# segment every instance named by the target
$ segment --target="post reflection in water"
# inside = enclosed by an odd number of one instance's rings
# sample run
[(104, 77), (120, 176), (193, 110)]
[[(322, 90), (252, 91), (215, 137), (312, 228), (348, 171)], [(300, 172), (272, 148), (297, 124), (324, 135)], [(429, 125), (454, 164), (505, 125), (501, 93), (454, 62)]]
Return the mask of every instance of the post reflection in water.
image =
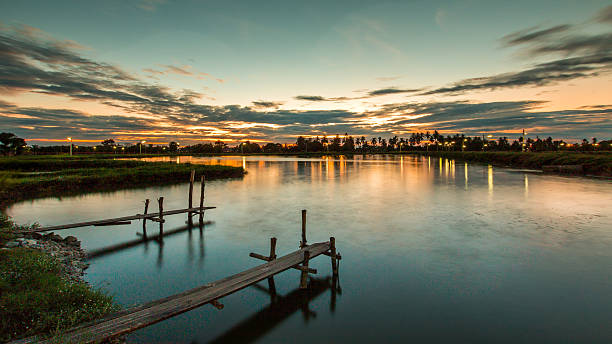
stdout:
[(493, 167), (492, 165), (488, 165), (488, 177), (487, 179), (488, 183), (488, 187), (489, 195), (492, 195), (493, 193)]
[(529, 189), (528, 176), (526, 173), (524, 176), (524, 196), (527, 200), (529, 193)]
[(464, 182), (465, 190), (469, 189), (468, 188), (468, 165), (466, 161), (464, 164)]
[(227, 331), (206, 343), (252, 343), (257, 341), (294, 314), (296, 311), (301, 311), (305, 323), (308, 323), (310, 319), (316, 317), (317, 311), (310, 309), (309, 303), (320, 295), (329, 290), (331, 290), (330, 311), (335, 313), (337, 295), (342, 293), (337, 275), (332, 277), (318, 278), (310, 277), (307, 290), (298, 288), (283, 296), (277, 295), (275, 291), (255, 284), (253, 287), (270, 295), (271, 301), (269, 305), (241, 322), (233, 326)]
[(163, 268), (164, 250), (164, 238), (176, 235), (187, 231), (187, 251), (189, 260), (193, 262), (193, 229), (197, 227), (199, 230), (199, 263), (202, 264), (205, 256), (204, 237), (203, 235), (206, 225), (213, 224), (209, 220), (202, 223), (193, 223), (164, 232), (163, 237), (158, 234), (151, 236), (147, 236), (142, 233), (137, 232), (136, 234), (142, 238), (138, 239), (130, 240), (121, 243), (99, 248), (88, 252), (87, 257), (89, 260), (98, 258), (137, 246), (142, 244), (144, 253), (148, 253), (149, 243), (152, 242), (158, 246), (158, 253), (156, 261), (156, 264), (159, 269)]

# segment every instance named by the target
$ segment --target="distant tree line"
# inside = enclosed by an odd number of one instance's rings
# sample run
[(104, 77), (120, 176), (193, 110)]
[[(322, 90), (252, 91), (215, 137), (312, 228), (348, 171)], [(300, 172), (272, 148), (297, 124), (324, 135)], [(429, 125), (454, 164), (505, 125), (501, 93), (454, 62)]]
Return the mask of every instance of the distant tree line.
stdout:
[(433, 133), (427, 132), (416, 132), (405, 138), (396, 136), (386, 138), (380, 137), (374, 137), (368, 138), (364, 136), (356, 137), (346, 134), (341, 136), (337, 135), (333, 137), (298, 137), (295, 144), (268, 143), (262, 146), (247, 141), (225, 151), (252, 153), (256, 152), (271, 153), (330, 152), (376, 153), (410, 151), (530, 151), (534, 152), (551, 151), (612, 151), (612, 140), (598, 142), (597, 138), (584, 139), (579, 143), (570, 143), (563, 140), (553, 140), (551, 136), (545, 139), (538, 138), (519, 138), (511, 141), (506, 137), (493, 138), (492, 136), (467, 136), (459, 134), (444, 136), (435, 131)]
[[(135, 144), (125, 144), (117, 143), (112, 139), (107, 139), (96, 145), (80, 146), (72, 142), (73, 153), (155, 154), (172, 153), (203, 154), (210, 153), (293, 153), (320, 152), (349, 153), (377, 153), (411, 151), (529, 151), (533, 152), (564, 151), (589, 152), (598, 151), (612, 151), (612, 140), (597, 141), (597, 138), (585, 139), (577, 143), (570, 143), (563, 140), (554, 140), (550, 137), (544, 139), (520, 137), (511, 141), (506, 136), (494, 138), (490, 135), (470, 136), (459, 134), (443, 136), (437, 131), (430, 132), (416, 132), (407, 137), (354, 137), (346, 133), (342, 135), (315, 137), (299, 136), (293, 144), (272, 143), (260, 144), (248, 141), (242, 142), (232, 147), (220, 140), (210, 143), (180, 146), (178, 142), (171, 142), (166, 145), (153, 144), (142, 141)], [(0, 151), (3, 155), (32, 154), (48, 154), (69, 153), (69, 145), (51, 146), (27, 146), (24, 140), (11, 133), (0, 133)]]

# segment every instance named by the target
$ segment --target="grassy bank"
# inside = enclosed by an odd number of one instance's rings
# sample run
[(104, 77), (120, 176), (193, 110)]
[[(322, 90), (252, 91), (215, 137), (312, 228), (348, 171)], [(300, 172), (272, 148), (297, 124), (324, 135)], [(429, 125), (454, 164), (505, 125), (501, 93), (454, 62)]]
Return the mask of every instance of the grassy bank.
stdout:
[(192, 170), (196, 170), (197, 175), (205, 175), (207, 179), (228, 178), (236, 178), (244, 175), (244, 169), (237, 167), (206, 165), (178, 164), (167, 162), (146, 162), (134, 160), (118, 160), (96, 157), (74, 157), (41, 156), (37, 157), (0, 158), (0, 206), (4, 206), (21, 200), (53, 196), (61, 196), (96, 191), (108, 191), (154, 185), (161, 185), (187, 181)]
[[(38, 250), (24, 248), (0, 249), (0, 319), (0, 341), (3, 342), (33, 335), (55, 335), (80, 323), (94, 320), (118, 309), (110, 296), (82, 282), (71, 281), (63, 275), (61, 265), (57, 259), (46, 253)], [(4, 240), (11, 231), (23, 229), (13, 223), (5, 215), (0, 215), (0, 232), (5, 233)]]
[(543, 166), (558, 165), (582, 165), (584, 169), (584, 173), (588, 175), (605, 176), (612, 177), (612, 154), (588, 154), (564, 152), (544, 152), (540, 153), (524, 152), (470, 152), (440, 151), (424, 152), (421, 151), (409, 153), (414, 154), (423, 155), (483, 163), (501, 166), (517, 168), (542, 169)]

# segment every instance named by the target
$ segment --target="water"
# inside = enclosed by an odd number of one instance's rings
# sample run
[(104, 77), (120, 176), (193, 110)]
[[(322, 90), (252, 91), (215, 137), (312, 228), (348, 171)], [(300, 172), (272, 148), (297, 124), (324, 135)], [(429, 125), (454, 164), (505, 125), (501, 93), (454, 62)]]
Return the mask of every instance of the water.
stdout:
[[(249, 252), (268, 253), (269, 237), (278, 237), (277, 254), (284, 254), (297, 249), (300, 238), (300, 209), (308, 209), (308, 242), (323, 241), (334, 235), (343, 258), (336, 293), (323, 281), (311, 296), (299, 295), (299, 271), (287, 271), (275, 277), (278, 294), (289, 295), (269, 309), (270, 297), (253, 286), (221, 300), (226, 307), (220, 311), (208, 305), (128, 335), (127, 342), (252, 342), (271, 343), (294, 342), (465, 342), (611, 343), (612, 339), (612, 187), (611, 181), (543, 175), (443, 159), (388, 156), (357, 156), (353, 158), (235, 157), (207, 158), (180, 157), (180, 161), (244, 166), (249, 173), (242, 179), (210, 181), (206, 186), (206, 204), (219, 207), (205, 214), (211, 225), (167, 237), (162, 246), (154, 242), (93, 259), (85, 279), (109, 291), (124, 307), (171, 295), (255, 266), (259, 262), (248, 256)], [(164, 209), (186, 207), (188, 184), (21, 202), (7, 211), (19, 223), (38, 221), (50, 225), (141, 213), (144, 199), (165, 196)], [(137, 238), (142, 223), (134, 222), (128, 226), (80, 228), (61, 232), (78, 236), (89, 250)], [(310, 262), (322, 279), (331, 275), (330, 259), (322, 255)], [(167, 216), (165, 232), (185, 225), (185, 215)], [(150, 223), (149, 233), (157, 232), (157, 224)]]

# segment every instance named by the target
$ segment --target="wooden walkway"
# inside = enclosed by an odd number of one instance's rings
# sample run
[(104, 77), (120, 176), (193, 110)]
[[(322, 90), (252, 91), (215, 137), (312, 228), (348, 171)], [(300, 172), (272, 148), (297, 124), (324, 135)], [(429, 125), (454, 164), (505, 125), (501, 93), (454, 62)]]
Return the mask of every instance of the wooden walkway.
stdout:
[[(41, 232), (74, 228), (89, 226), (109, 225), (133, 220), (150, 219), (158, 220), (160, 216), (159, 211), (154, 213), (144, 214), (139, 214), (109, 219), (91, 221), (68, 224), (37, 228), (33, 230), (23, 231), (27, 233), (36, 232)], [(161, 213), (162, 217), (165, 216), (183, 213), (189, 213), (198, 214), (203, 210), (214, 209), (217, 207), (191, 207), (193, 208), (188, 208), (165, 211)]]
[(226, 296), (286, 270), (296, 267), (303, 263), (307, 268), (308, 260), (322, 254), (331, 255), (333, 263), (336, 255), (333, 239), (329, 241), (306, 245), (301, 249), (253, 268), (191, 290), (122, 311), (100, 320), (74, 328), (68, 331), (59, 338), (54, 338), (40, 342), (36, 336), (11, 343), (55, 343), (59, 342), (66, 343), (96, 343), (123, 335), (196, 308), (208, 303), (216, 303), (217, 299)]

